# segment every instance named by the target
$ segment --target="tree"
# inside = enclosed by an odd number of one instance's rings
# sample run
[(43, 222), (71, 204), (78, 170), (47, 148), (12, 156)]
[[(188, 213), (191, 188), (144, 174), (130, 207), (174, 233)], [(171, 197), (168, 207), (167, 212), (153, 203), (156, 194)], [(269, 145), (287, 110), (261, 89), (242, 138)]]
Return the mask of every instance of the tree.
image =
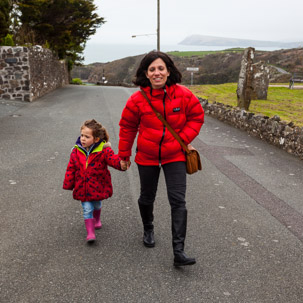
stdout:
[(0, 44), (1, 46), (1, 42), (6, 45), (9, 43), (9, 45), (14, 45), (14, 36), (15, 30), (18, 26), (18, 17), (17, 6), (16, 2), (19, 0), (0, 0)]
[(20, 17), (21, 25), (20, 31), (27, 40), (34, 40), (29, 42), (42, 45), (48, 44), (52, 50), (56, 51), (60, 59), (69, 58), (74, 62), (84, 60), (81, 56), (87, 41), (91, 35), (95, 34), (97, 28), (105, 23), (104, 18), (100, 17), (95, 13), (96, 7), (93, 0), (18, 0), (18, 6), (21, 13)]
[(11, 8), (9, 0), (1, 0), (0, 5), (0, 42), (3, 41), (4, 37), (6, 37), (9, 32), (10, 20), (10, 15), (9, 17), (10, 12), (10, 8)]

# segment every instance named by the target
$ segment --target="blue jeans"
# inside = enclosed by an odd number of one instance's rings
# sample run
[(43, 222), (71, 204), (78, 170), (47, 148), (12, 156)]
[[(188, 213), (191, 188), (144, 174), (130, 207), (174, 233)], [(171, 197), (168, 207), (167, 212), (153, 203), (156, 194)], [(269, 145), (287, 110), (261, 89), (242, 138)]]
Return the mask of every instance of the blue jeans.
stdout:
[(93, 211), (101, 209), (102, 204), (101, 201), (87, 201), (85, 202), (81, 202), (83, 210), (83, 215), (84, 219), (92, 219), (93, 217)]

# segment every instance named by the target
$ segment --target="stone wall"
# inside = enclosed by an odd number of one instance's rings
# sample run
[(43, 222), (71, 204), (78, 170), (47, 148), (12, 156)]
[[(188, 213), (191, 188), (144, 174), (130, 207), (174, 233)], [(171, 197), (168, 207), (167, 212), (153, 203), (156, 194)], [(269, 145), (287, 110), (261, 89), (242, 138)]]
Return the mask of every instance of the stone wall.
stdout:
[(281, 148), (303, 160), (303, 127), (295, 126), (292, 122), (288, 123), (282, 120), (277, 116), (270, 118), (266, 116), (253, 114), (237, 107), (233, 107), (216, 102), (211, 104), (207, 100), (199, 98), (206, 114), (225, 122), (226, 122), (238, 128), (246, 131), (250, 134)]
[(30, 48), (24, 47), (14, 47), (2, 46), (0, 49), (0, 98), (5, 99), (27, 101), (32, 101), (59, 87), (63, 86), (69, 83), (69, 75), (66, 62), (57, 59), (49, 49), (44, 49), (38, 45)]

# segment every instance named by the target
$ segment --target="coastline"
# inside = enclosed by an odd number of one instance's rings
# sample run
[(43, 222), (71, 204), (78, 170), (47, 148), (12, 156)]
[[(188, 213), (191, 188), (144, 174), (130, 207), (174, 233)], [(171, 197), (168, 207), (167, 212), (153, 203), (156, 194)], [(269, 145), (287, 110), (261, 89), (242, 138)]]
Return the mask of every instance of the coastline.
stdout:
[[(156, 44), (100, 44), (90, 44), (88, 43), (83, 53), (85, 58), (82, 64), (86, 65), (94, 63), (104, 63), (109, 62), (131, 56), (135, 56), (147, 53), (151, 51), (156, 49)], [(164, 44), (160, 45), (161, 51), (167, 52), (172, 51), (199, 51), (222, 50), (226, 49), (233, 48), (232, 46), (202, 46), (192, 45), (170, 44)], [(272, 51), (282, 49), (277, 47), (256, 47), (256, 50)], [(239, 46), (244, 48), (248, 46), (243, 46)]]

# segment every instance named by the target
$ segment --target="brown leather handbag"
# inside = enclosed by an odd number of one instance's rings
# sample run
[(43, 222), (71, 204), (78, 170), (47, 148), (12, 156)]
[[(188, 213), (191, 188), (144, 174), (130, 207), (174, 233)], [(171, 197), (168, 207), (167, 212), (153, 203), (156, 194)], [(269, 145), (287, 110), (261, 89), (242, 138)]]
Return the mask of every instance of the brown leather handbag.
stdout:
[(150, 105), (152, 109), (158, 118), (167, 128), (175, 138), (178, 141), (185, 152), (186, 160), (186, 170), (187, 174), (192, 174), (198, 171), (198, 170), (202, 170), (202, 166), (200, 156), (197, 150), (195, 149), (189, 149), (182, 140), (179, 136), (172, 128), (158, 111), (154, 108), (146, 94), (142, 89), (141, 92), (144, 97)]

